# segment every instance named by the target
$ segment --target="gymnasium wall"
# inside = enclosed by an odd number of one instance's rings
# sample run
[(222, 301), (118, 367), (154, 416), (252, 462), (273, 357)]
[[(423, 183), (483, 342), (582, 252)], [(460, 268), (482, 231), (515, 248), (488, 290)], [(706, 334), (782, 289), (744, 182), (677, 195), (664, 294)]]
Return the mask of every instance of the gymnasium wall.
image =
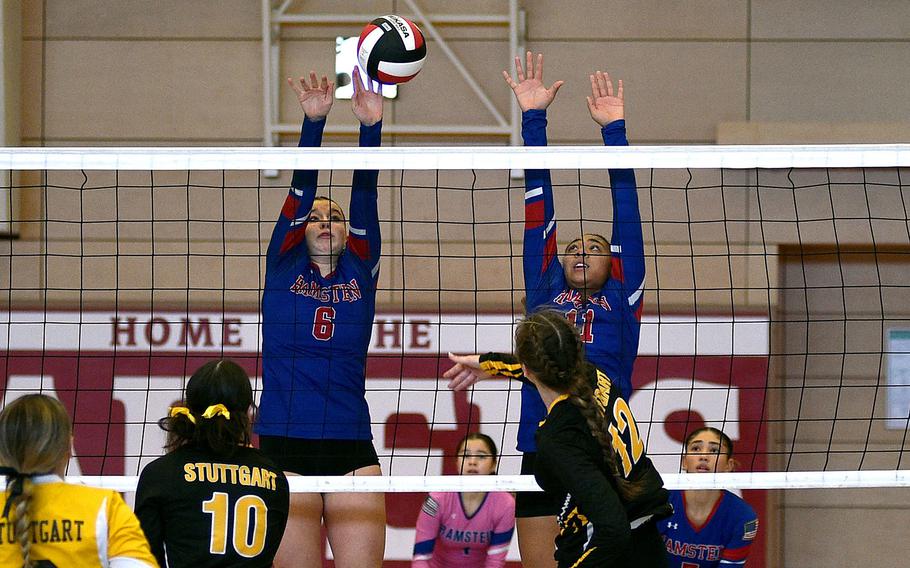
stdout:
[[(550, 144), (601, 144), (584, 104), (588, 72), (600, 68), (625, 81), (629, 137), (633, 144), (860, 142), (910, 142), (910, 65), (910, 4), (903, 1), (659, 0), (522, 0), (527, 16), (527, 48), (546, 53), (547, 80), (568, 80), (550, 111)], [(262, 144), (261, 7), (255, 0), (122, 0), (4, 0), (22, 6), (21, 83), (18, 118), (23, 146), (222, 146)], [(221, 172), (193, 175), (192, 183), (217, 187), (185, 193), (186, 174), (124, 174), (118, 181), (131, 189), (76, 192), (27, 190), (21, 192), (19, 240), (5, 244), (13, 253), (0, 277), (13, 305), (166, 306), (249, 308), (258, 304), (264, 245), (284, 197), (289, 172), (275, 180)], [(895, 186), (896, 172), (868, 172), (866, 194), (861, 171), (836, 172), (836, 186), (802, 193), (798, 200), (789, 191), (710, 189), (685, 192), (658, 188), (687, 185), (686, 171), (638, 172), (648, 267), (646, 310), (716, 313), (731, 310), (764, 314), (793, 313), (793, 297), (777, 293), (803, 272), (801, 259), (780, 265), (777, 248), (831, 245), (910, 247), (903, 188)], [(495, 309), (518, 305), (521, 294), (502, 291), (521, 286), (520, 260), (504, 271), (502, 257), (519, 254), (520, 225), (438, 226), (415, 221), (498, 221), (521, 218), (521, 187), (476, 193), (395, 187), (437, 184), (433, 173), (383, 173), (380, 207), (387, 256), (382, 268), (380, 304), (386, 310), (437, 308), (439, 282), (446, 282), (446, 307)], [(881, 520), (907, 514), (905, 492), (865, 494), (866, 506), (847, 505), (849, 492), (783, 494), (780, 521), (769, 519), (762, 528), (777, 532), (780, 551), (770, 551), (770, 566), (844, 566), (844, 538), (879, 566), (898, 566), (910, 551), (904, 539), (882, 541)], [(492, 124), (492, 119), (431, 40), (427, 68), (386, 107), (385, 124)], [(482, 26), (439, 26), (441, 32), (502, 113), (508, 114), (510, 94), (499, 73), (511, 66), (505, 30)], [(334, 69), (334, 37), (358, 33), (353, 27), (285, 27), (282, 44), (281, 76)], [(605, 190), (566, 187), (555, 190), (560, 219), (579, 218), (579, 199), (587, 217), (606, 221), (612, 216)], [(296, 0), (296, 12), (406, 13), (399, 1)], [(455, 12), (504, 13), (506, 2), (419, 0), (426, 13)], [(498, 138), (385, 136), (384, 144), (505, 144)], [(483, 172), (474, 183), (469, 174), (443, 173), (443, 185), (502, 187), (510, 182), (503, 172)], [(281, 84), (281, 117), (289, 123), (301, 119), (292, 92)], [(333, 124), (355, 124), (346, 101), (338, 101), (330, 119)], [(119, 220), (89, 225), (40, 222), (49, 208), (60, 220)], [(788, 329), (777, 353), (805, 350)], [(718, 172), (694, 172), (692, 186), (716, 184)], [(858, 379), (874, 385), (883, 371), (855, 367)], [(82, 176), (55, 173), (55, 183), (80, 187)], [(767, 173), (761, 182), (789, 187), (785, 173)], [(606, 172), (585, 172), (583, 181), (607, 186)], [(196, 221), (146, 223), (153, 216), (190, 218)], [(554, 174), (555, 182), (576, 183), (575, 172)], [(342, 203), (349, 174), (335, 175)], [(563, 237), (578, 234), (578, 222), (562, 224)], [(353, 137), (327, 137), (326, 144), (351, 145)], [(826, 181), (824, 172), (807, 172), (804, 182)], [(906, 257), (897, 256), (895, 271), (907, 275)], [(865, 340), (879, 346), (878, 330), (865, 330)], [(805, 336), (823, 340), (829, 332), (815, 327)], [(609, 224), (596, 221), (585, 228), (609, 233)], [(782, 431), (778, 442), (785, 448), (796, 434)], [(113, 184), (113, 174), (98, 174), (97, 185)], [(725, 182), (755, 182), (752, 173)], [(780, 381), (790, 380), (792, 368), (783, 366)], [(226, 200), (219, 188), (224, 183), (232, 188)], [(795, 218), (818, 220), (795, 226)], [(841, 371), (819, 366), (822, 375)], [(799, 400), (780, 401), (785, 410)]]

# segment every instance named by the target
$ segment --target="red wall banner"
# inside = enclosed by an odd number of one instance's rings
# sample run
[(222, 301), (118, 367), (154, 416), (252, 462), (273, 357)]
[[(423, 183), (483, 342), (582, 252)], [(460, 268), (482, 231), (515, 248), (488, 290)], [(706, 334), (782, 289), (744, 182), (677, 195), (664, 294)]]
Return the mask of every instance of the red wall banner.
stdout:
[[(74, 455), (68, 471), (70, 475), (136, 475), (146, 463), (160, 455), (164, 437), (156, 423), (180, 397), (185, 380), (203, 361), (226, 356), (243, 365), (254, 381), (254, 388), (261, 391), (260, 326), (258, 313), (84, 312), (45, 312), (13, 311), (0, 324), (0, 384), (4, 404), (25, 393), (41, 391), (61, 398), (73, 416), (75, 427)], [(513, 317), (509, 314), (378, 314), (374, 323), (366, 385), (376, 447), (385, 475), (434, 475), (455, 473), (454, 447), (467, 431), (479, 430), (491, 436), (501, 447), (500, 473), (518, 474), (520, 459), (515, 447), (520, 399), (519, 385), (501, 381), (482, 381), (470, 392), (452, 393), (439, 378), (449, 366), (446, 352), (510, 351)], [(651, 456), (661, 473), (677, 473), (684, 434), (705, 423), (722, 429), (736, 442), (736, 457), (743, 471), (762, 471), (766, 469), (765, 389), (768, 371), (768, 321), (761, 318), (672, 316), (644, 318), (640, 353), (632, 380), (636, 390), (630, 402)], [(424, 494), (388, 494), (387, 566), (407, 566), (410, 558), (416, 517)], [(764, 491), (745, 491), (743, 495), (762, 517), (765, 510)], [(764, 536), (760, 530), (749, 565), (764, 566)], [(514, 541), (508, 558), (518, 560)]]

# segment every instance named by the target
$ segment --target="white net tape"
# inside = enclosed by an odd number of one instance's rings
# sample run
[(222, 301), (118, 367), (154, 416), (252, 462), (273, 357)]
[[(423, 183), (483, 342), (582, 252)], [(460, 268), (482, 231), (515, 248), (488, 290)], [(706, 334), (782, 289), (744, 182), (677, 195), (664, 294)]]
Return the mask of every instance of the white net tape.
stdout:
[(884, 145), (728, 146), (648, 146), (614, 147), (561, 146), (518, 148), (497, 146), (483, 147), (298, 148), (0, 148), (0, 170), (254, 170), (313, 169), (448, 170), (489, 170), (537, 168), (564, 169), (646, 168), (659, 169), (696, 168), (817, 168), (910, 167), (910, 144), (888, 144)]
[[(743, 472), (708, 474), (661, 474), (667, 489), (751, 489), (863, 488), (898, 487), (910, 487), (910, 471), (870, 471), (856, 472), (839, 471), (819, 472)], [(315, 492), (322, 493), (345, 492), (417, 493), (442, 491), (461, 492), (484, 491), (541, 491), (533, 477), (528, 475), (454, 476), (397, 476), (353, 476), (289, 477), (289, 486), (292, 492)], [(138, 476), (71, 476), (67, 481), (128, 492), (135, 492)]]

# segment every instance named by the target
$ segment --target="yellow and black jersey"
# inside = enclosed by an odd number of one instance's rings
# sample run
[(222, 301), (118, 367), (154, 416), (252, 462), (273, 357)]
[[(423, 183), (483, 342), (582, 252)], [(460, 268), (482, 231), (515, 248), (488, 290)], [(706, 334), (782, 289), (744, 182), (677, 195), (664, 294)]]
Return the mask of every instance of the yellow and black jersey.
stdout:
[[(631, 549), (631, 531), (652, 521), (668, 516), (672, 511), (661, 477), (648, 457), (631, 410), (605, 373), (589, 364), (589, 374), (596, 402), (609, 420), (608, 430), (614, 452), (615, 467), (611, 468), (580, 410), (569, 401), (567, 395), (557, 398), (549, 408), (546, 419), (541, 423), (536, 434), (537, 452), (535, 463), (535, 479), (544, 490), (562, 499), (563, 505), (557, 519), (560, 529), (557, 544), (556, 558), (561, 566), (612, 566), (631, 561), (635, 565), (638, 552)], [(515, 356), (493, 353), (481, 356), (481, 368), (488, 373), (526, 380), (521, 373), (521, 367)]]
[[(64, 483), (57, 475), (43, 475), (31, 479), (34, 485), (29, 510), (30, 523), (29, 536), (31, 541), (30, 558), (36, 565), (48, 568), (57, 567), (154, 567), (158, 565), (150, 550), (136, 517), (116, 491)], [(14, 515), (10, 514), (10, 519), (0, 518), (0, 566), (21, 566), (23, 561), (20, 546), (14, 536)], [(0, 496), (0, 511), (6, 505), (6, 494)]]
[(231, 457), (219, 457), (186, 445), (146, 465), (140, 476), (136, 498), (136, 512), (155, 556), (162, 566), (203, 568), (229, 566), (262, 567), (271, 566), (286, 525), (289, 507), (288, 483), (282, 471), (256, 448), (238, 448)]

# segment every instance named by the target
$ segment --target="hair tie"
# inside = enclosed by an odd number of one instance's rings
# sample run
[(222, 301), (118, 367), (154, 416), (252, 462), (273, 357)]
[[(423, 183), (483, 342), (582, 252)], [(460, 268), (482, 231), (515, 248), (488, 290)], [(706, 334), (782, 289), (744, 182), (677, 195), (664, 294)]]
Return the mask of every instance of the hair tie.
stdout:
[(7, 477), (6, 498), (6, 503), (2, 512), (2, 517), (8, 519), (12, 503), (18, 497), (24, 493), (24, 482), (26, 478), (31, 477), (32, 474), (24, 474), (11, 467), (5, 466), (0, 468), (0, 475)]
[(222, 404), (216, 404), (208, 407), (202, 415), (205, 419), (210, 419), (220, 415), (224, 417), (226, 420), (230, 420), (230, 411)]
[(178, 406), (174, 407), (170, 407), (169, 416), (173, 418), (182, 415), (186, 416), (193, 424), (196, 424), (196, 420), (195, 418), (187, 407)]

